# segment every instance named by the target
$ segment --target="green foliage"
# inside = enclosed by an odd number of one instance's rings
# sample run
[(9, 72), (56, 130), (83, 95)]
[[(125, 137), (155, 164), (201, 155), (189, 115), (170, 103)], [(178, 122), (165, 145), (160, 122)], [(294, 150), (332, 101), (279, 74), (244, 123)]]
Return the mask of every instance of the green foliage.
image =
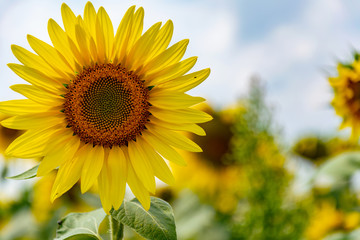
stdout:
[(22, 173), (15, 176), (9, 177), (7, 177), (7, 179), (18, 180), (23, 180), (30, 179), (36, 177), (37, 169), (38, 171), (39, 164), (30, 169)]
[(59, 226), (56, 232), (56, 240), (60, 240), (69, 239), (75, 236), (77, 237), (73, 239), (101, 239), (100, 234), (99, 236), (98, 229), (101, 223), (106, 215), (103, 209), (98, 209), (93, 211), (85, 213), (70, 213), (64, 218), (58, 222)]
[[(111, 239), (122, 239), (123, 235), (123, 224), (134, 230), (137, 233), (147, 239), (166, 240), (177, 240), (176, 230), (173, 212), (171, 206), (166, 202), (158, 198), (152, 197), (149, 211), (146, 211), (136, 198), (129, 201), (124, 200), (122, 206), (117, 210), (111, 209), (110, 221), (111, 233), (114, 238)], [(91, 212), (83, 213), (71, 213), (58, 222), (59, 226), (56, 232), (56, 240), (75, 239), (102, 239), (98, 230), (101, 223), (104, 219), (106, 215), (102, 208)]]
[(232, 228), (231, 239), (242, 239), (246, 240), (269, 239), (285, 240), (290, 239), (294, 240), (301, 239), (307, 223), (308, 216), (306, 208), (295, 202), (288, 202), (285, 200), (291, 177), (283, 167), (284, 158), (281, 153), (275, 140), (274, 129), (271, 112), (264, 99), (264, 89), (259, 80), (255, 79), (251, 83), (249, 96), (240, 103), (245, 107), (245, 111), (236, 116), (235, 125), (233, 129), (234, 135), (232, 142), (232, 153), (231, 157), (242, 165), (247, 176), (248, 190), (243, 201), (241, 201), (239, 207), (239, 213), (233, 217), (242, 220), (232, 223)]
[(176, 231), (174, 217), (172, 209), (170, 205), (166, 202), (158, 198), (151, 197), (151, 205), (149, 211), (146, 211), (142, 206), (136, 198), (130, 201), (124, 201), (120, 208), (117, 210), (111, 210), (111, 216), (118, 221), (129, 227), (142, 236), (148, 239), (165, 240), (177, 240)]

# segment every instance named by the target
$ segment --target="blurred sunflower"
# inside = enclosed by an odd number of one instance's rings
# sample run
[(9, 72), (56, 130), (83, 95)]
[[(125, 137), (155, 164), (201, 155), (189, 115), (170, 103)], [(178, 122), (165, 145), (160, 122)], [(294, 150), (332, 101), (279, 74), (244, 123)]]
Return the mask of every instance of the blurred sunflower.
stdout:
[[(0, 154), (3, 154), (10, 143), (21, 134), (21, 131), (7, 128), (0, 125)], [(5, 115), (0, 113), (0, 122), (10, 116), (7, 116)]]
[(202, 200), (211, 204), (219, 211), (225, 213), (229, 213), (236, 209), (238, 201), (242, 194), (244, 184), (243, 173), (241, 167), (233, 161), (228, 158), (230, 141), (233, 135), (231, 129), (235, 112), (241, 111), (241, 108), (229, 109), (219, 112), (214, 111), (211, 107), (205, 104), (200, 104), (199, 108), (213, 116), (214, 119), (210, 122), (199, 125), (207, 131), (207, 136), (203, 137), (199, 137), (191, 134), (191, 138), (198, 143), (203, 150), (201, 154), (184, 153), (189, 160), (186, 168), (179, 166), (173, 166), (174, 175), (177, 180), (175, 186), (177, 190), (188, 188), (195, 192)]
[(105, 211), (109, 212), (112, 207), (118, 209), (122, 203), (127, 183), (146, 210), (150, 207), (149, 192), (155, 192), (155, 176), (167, 183), (172, 184), (175, 180), (163, 158), (185, 166), (185, 162), (176, 149), (181, 149), (193, 152), (202, 152), (201, 148), (177, 131), (187, 131), (202, 135), (206, 133), (196, 124), (212, 120), (211, 115), (190, 107), (203, 101), (201, 97), (193, 97), (185, 93), (199, 84), (208, 77), (211, 69), (205, 69), (185, 75), (196, 63), (197, 57), (191, 57), (182, 61), (189, 40), (183, 40), (168, 48), (173, 32), (173, 23), (169, 20), (162, 28), (160, 22), (155, 24), (142, 34), (144, 12), (143, 8), (130, 7), (125, 14), (114, 37), (112, 22), (102, 6), (97, 12), (89, 1), (85, 6), (84, 17), (76, 16), (66, 4), (62, 4), (61, 11), (65, 31), (51, 18), (48, 23), (48, 30), (52, 46), (30, 35), (26, 38), (36, 54), (16, 45), (11, 46), (13, 53), (22, 64), (7, 64), (15, 73), (27, 81), (31, 85), (20, 84), (10, 87), (15, 91), (24, 95), (29, 99), (0, 102), (0, 111), (13, 116), (1, 122), (4, 127), (26, 130), (24, 134), (15, 140), (5, 151), (8, 156), (24, 158), (44, 157), (37, 172), (37, 176), (44, 176), (59, 166), (59, 170), (52, 188), (51, 198), (52, 202), (67, 191), (81, 178), (81, 192), (87, 192), (98, 180), (100, 197)]
[(347, 127), (352, 127), (352, 132), (351, 139), (357, 140), (360, 134), (360, 62), (359, 55), (356, 53), (354, 57), (354, 61), (352, 63), (348, 64), (339, 63), (337, 68), (338, 76), (329, 78), (330, 85), (331, 85), (334, 91), (334, 99), (332, 100), (332, 104), (335, 110), (337, 115), (341, 116), (343, 120), (340, 129)]
[(318, 203), (310, 220), (309, 225), (306, 231), (305, 235), (307, 239), (312, 240), (316, 240), (321, 239), (330, 234), (337, 231), (348, 232), (353, 230), (359, 227), (360, 221), (360, 212), (345, 212), (341, 209), (337, 209), (334, 204), (330, 201), (325, 201), (325, 200)]

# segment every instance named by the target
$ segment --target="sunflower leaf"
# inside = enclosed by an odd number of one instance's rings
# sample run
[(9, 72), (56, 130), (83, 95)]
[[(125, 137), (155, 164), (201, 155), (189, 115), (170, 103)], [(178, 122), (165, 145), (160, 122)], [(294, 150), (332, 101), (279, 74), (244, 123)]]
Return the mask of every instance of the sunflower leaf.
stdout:
[(6, 177), (6, 179), (21, 180), (29, 179), (32, 178), (36, 177), (37, 169), (38, 171), (39, 164), (30, 169), (20, 174), (14, 176), (8, 177)]
[(174, 220), (174, 215), (171, 206), (166, 202), (158, 198), (151, 197), (151, 203), (149, 211), (145, 210), (137, 199), (133, 199), (130, 201), (124, 201), (120, 208), (117, 210), (111, 210), (110, 212), (112, 217), (118, 221), (131, 228), (140, 235), (147, 239), (168, 240), (177, 240), (175, 221)]
[(58, 227), (56, 232), (56, 236), (55, 240), (74, 239), (101, 239), (98, 230), (100, 224), (103, 220), (105, 218), (106, 214), (102, 208), (90, 212), (82, 213), (71, 213), (66, 216), (58, 222)]

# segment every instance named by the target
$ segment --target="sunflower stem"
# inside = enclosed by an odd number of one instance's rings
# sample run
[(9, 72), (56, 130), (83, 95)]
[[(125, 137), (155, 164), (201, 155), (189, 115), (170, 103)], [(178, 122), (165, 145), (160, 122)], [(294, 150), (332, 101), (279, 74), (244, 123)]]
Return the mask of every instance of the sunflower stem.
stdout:
[(109, 215), (110, 235), (110, 239), (113, 240), (119, 240), (123, 239), (123, 235), (124, 225), (120, 222), (115, 219), (111, 217), (113, 216)]

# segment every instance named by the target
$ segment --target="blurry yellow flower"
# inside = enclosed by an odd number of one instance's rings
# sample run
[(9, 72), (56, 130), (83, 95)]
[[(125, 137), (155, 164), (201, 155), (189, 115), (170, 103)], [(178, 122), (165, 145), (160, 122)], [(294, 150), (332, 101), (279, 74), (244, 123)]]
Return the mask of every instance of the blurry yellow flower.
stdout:
[(355, 55), (355, 60), (351, 64), (345, 65), (340, 63), (337, 68), (338, 72), (338, 76), (329, 78), (330, 85), (332, 86), (335, 95), (333, 101), (332, 99), (332, 104), (337, 114), (343, 118), (342, 125), (341, 123), (340, 129), (347, 127), (352, 127), (352, 139), (357, 140), (360, 134), (360, 68), (360, 63), (358, 55)]
[(333, 231), (340, 227), (343, 221), (343, 214), (335, 208), (335, 206), (329, 202), (325, 201), (319, 204), (315, 210), (313, 214), (312, 219), (310, 219), (309, 226), (306, 231), (306, 235), (307, 239), (312, 240), (317, 240), (321, 239)]
[(359, 228), (360, 220), (360, 213), (358, 212), (349, 212), (351, 213), (347, 213), (344, 218), (343, 228), (346, 230), (352, 230), (357, 228), (358, 226)]
[[(21, 134), (21, 131), (7, 128), (0, 125), (0, 154), (3, 154), (5, 150), (11, 142)], [(0, 113), (0, 121), (4, 120), (5, 118), (10, 117)]]
[(143, 8), (130, 7), (125, 14), (115, 35), (111, 20), (102, 6), (97, 12), (89, 1), (85, 6), (84, 17), (76, 16), (66, 4), (62, 5), (61, 10), (65, 31), (51, 18), (48, 23), (48, 30), (52, 46), (28, 34), (28, 41), (35, 54), (15, 45), (11, 46), (13, 53), (23, 65), (15, 64), (8, 65), (14, 72), (31, 84), (20, 84), (10, 87), (15, 91), (20, 93), (29, 99), (0, 102), (0, 111), (14, 116), (0, 122), (4, 127), (26, 130), (25, 134), (15, 140), (5, 151), (8, 156), (24, 158), (44, 157), (36, 175), (43, 176), (59, 166), (58, 173), (52, 188), (52, 202), (67, 191), (81, 178), (81, 192), (86, 192), (98, 181), (101, 201), (106, 212), (113, 208), (118, 209), (122, 202), (127, 182), (135, 195), (147, 210), (150, 206), (149, 192), (155, 192), (155, 176), (167, 183), (173, 184), (174, 178), (163, 157), (180, 165), (185, 165), (185, 161), (174, 148), (200, 153), (201, 148), (177, 131), (187, 131), (202, 135), (206, 133), (196, 124), (212, 120), (210, 115), (190, 107), (203, 101), (202, 97), (193, 97), (185, 93), (199, 84), (208, 77), (211, 69), (205, 69), (185, 75), (196, 63), (197, 57), (191, 57), (182, 61), (189, 40), (183, 40), (168, 48), (173, 32), (173, 23), (169, 20), (162, 28), (160, 22), (155, 24), (142, 34), (144, 12)]
[(188, 161), (188, 167), (173, 166), (173, 171), (177, 180), (175, 185), (179, 191), (184, 188), (189, 188), (199, 195), (203, 201), (213, 204), (217, 210), (227, 213), (233, 211), (236, 207), (239, 199), (242, 194), (244, 183), (244, 176), (241, 168), (226, 157), (229, 152), (229, 146), (232, 135), (231, 128), (232, 110), (228, 110), (221, 112), (215, 112), (207, 105), (203, 104), (198, 107), (207, 112), (215, 118), (211, 121), (200, 125), (207, 131), (207, 136), (203, 137), (198, 137), (194, 135), (192, 137), (200, 146), (204, 152), (195, 154), (189, 153), (184, 153)]

